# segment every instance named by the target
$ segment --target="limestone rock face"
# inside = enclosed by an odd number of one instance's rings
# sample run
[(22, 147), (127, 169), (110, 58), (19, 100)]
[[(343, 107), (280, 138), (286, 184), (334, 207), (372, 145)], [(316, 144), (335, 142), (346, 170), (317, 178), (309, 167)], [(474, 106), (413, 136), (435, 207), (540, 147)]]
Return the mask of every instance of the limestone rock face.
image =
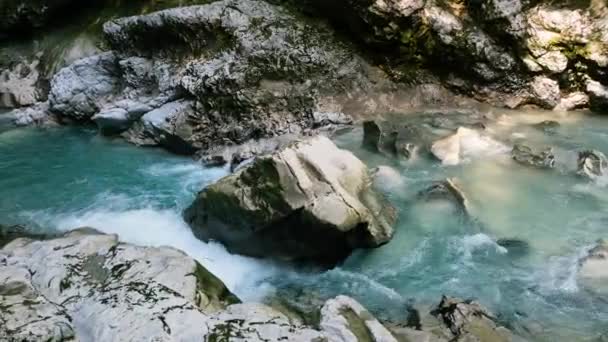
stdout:
[[(305, 134), (323, 126), (350, 123), (351, 119), (344, 115), (332, 99), (345, 93), (363, 91), (372, 86), (366, 63), (355, 55), (351, 47), (339, 41), (321, 28), (311, 26), (280, 8), (264, 2), (247, 0), (224, 0), (205, 5), (174, 8), (145, 15), (116, 19), (104, 24), (104, 34), (112, 51), (78, 61), (60, 71), (51, 82), (50, 100), (51, 110), (64, 117), (80, 121), (93, 119), (104, 134), (125, 134), (128, 140), (140, 144), (153, 144), (173, 148), (175, 143), (166, 141), (177, 139), (188, 153), (217, 147), (243, 144), (250, 140), (289, 134)], [(188, 108), (177, 114), (173, 109), (186, 102)], [(125, 102), (130, 102), (135, 111), (125, 107)], [(160, 126), (158, 119), (167, 121)]]
[(370, 188), (371, 178), (365, 165), (351, 153), (337, 148), (330, 140), (324, 137), (317, 137), (312, 139), (296, 142), (279, 151), (267, 156), (259, 157), (250, 164), (203, 190), (190, 208), (185, 211), (185, 217), (198, 237), (204, 240), (214, 239), (223, 242), (231, 251), (256, 256), (273, 256), (286, 259), (320, 260), (331, 264), (347, 256), (353, 248), (377, 247), (389, 241), (393, 233), (392, 225), (395, 221), (394, 209)]
[(168, 340), (191, 341), (215, 340), (246, 341), (303, 341), (324, 340), (324, 332), (309, 328), (262, 304), (238, 304), (238, 299), (229, 292), (221, 282), (190, 257), (175, 249), (164, 247), (159, 248), (143, 247), (120, 243), (115, 235), (105, 235), (90, 229), (80, 229), (49, 240), (37, 241), (21, 238), (13, 241), (0, 250), (0, 340), (55, 341), (99, 341)]

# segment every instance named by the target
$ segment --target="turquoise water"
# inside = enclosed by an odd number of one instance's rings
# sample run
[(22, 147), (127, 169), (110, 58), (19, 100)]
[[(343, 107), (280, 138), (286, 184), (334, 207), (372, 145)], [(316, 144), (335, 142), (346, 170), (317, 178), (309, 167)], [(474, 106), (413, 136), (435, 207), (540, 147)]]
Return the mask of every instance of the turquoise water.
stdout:
[[(401, 178), (380, 186), (399, 210), (400, 219), (394, 239), (382, 248), (356, 252), (338, 268), (324, 272), (289, 268), (269, 262), (229, 254), (221, 245), (197, 241), (181, 218), (181, 210), (191, 202), (197, 190), (228, 173), (222, 168), (204, 168), (190, 159), (177, 157), (160, 150), (137, 148), (119, 141), (99, 137), (94, 130), (68, 128), (20, 129), (0, 132), (0, 222), (25, 224), (42, 229), (66, 230), (82, 226), (92, 226), (108, 233), (117, 233), (125, 241), (147, 245), (169, 245), (183, 250), (196, 258), (226, 282), (229, 287), (245, 300), (259, 300), (275, 294), (308, 300), (314, 296), (320, 300), (339, 294), (348, 294), (359, 300), (381, 318), (391, 320), (404, 319), (409, 305), (424, 306), (436, 304), (442, 294), (477, 299), (497, 314), (501, 321), (528, 339), (540, 341), (592, 341), (608, 330), (608, 301), (581, 287), (576, 278), (578, 260), (598, 238), (608, 237), (606, 180), (590, 181), (574, 176), (577, 150), (594, 148), (608, 152), (608, 119), (573, 115), (561, 118), (562, 125), (555, 134), (547, 134), (529, 127), (528, 123), (542, 121), (539, 115), (500, 119), (487, 130), (508, 145), (522, 138), (534, 146), (553, 145), (558, 157), (557, 169), (549, 171), (532, 170), (513, 163), (507, 155), (500, 154), (454, 167), (444, 167), (424, 157), (408, 162), (383, 157), (360, 149), (361, 131), (356, 129), (337, 138), (339, 145), (352, 151), (371, 166), (388, 165), (399, 171)], [(415, 195), (433, 182), (448, 177), (456, 177), (470, 200), (474, 220), (468, 220), (457, 214), (449, 202), (421, 203)], [(530, 245), (527, 251), (508, 250), (494, 243), (499, 238), (519, 239)]]

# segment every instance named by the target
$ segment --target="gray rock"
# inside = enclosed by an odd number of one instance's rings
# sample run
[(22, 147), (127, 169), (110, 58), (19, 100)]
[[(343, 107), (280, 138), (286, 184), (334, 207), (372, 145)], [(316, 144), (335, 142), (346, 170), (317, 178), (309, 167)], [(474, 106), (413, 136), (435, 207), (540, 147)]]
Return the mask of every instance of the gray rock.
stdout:
[(553, 168), (555, 165), (555, 157), (553, 153), (551, 148), (546, 149), (540, 152), (534, 151), (529, 147), (525, 145), (521, 144), (516, 144), (512, 151), (512, 158), (517, 162), (524, 165), (540, 168)]
[(558, 82), (549, 78), (541, 76), (536, 76), (533, 80), (530, 85), (530, 89), (532, 96), (532, 102), (544, 108), (548, 109), (552, 109), (558, 105), (561, 97), (560, 90)]
[(605, 171), (608, 166), (608, 160), (602, 152), (594, 150), (587, 150), (579, 153), (578, 158), (578, 174), (593, 179), (604, 175)]
[(558, 51), (550, 51), (537, 58), (536, 62), (544, 68), (551, 73), (561, 73), (567, 68), (568, 64), (568, 58), (562, 53)]
[(444, 200), (448, 200), (454, 203), (456, 207), (463, 214), (468, 217), (471, 213), (471, 210), (469, 202), (464, 192), (458, 184), (457, 180), (453, 178), (449, 178), (443, 181), (436, 182), (428, 188), (422, 191), (418, 195), (418, 197), (426, 201), (437, 200), (437, 199)]
[(290, 260), (316, 260), (332, 264), (344, 258), (355, 248), (377, 247), (389, 241), (392, 236), (395, 219), (394, 209), (370, 188), (371, 180), (366, 166), (351, 153), (337, 148), (330, 140), (324, 137), (317, 137), (312, 139), (294, 143), (283, 149), (268, 156), (259, 157), (252, 163), (203, 190), (192, 205), (184, 213), (186, 221), (190, 223), (196, 236), (204, 240), (214, 239), (223, 242), (231, 251), (254, 256), (272, 256)]
[(560, 100), (560, 103), (553, 109), (556, 111), (568, 111), (581, 108), (585, 108), (589, 106), (589, 96), (582, 92), (573, 92)]
[(77, 230), (59, 238), (42, 241), (19, 239), (7, 244), (0, 252), (0, 303), (16, 304), (10, 309), (3, 309), (0, 328), (0, 336), (22, 337), (28, 339), (60, 340), (71, 337), (77, 340), (104, 340), (163, 339), (169, 337), (182, 340), (195, 338), (202, 339), (208, 332), (210, 315), (238, 301), (221, 282), (195, 261), (179, 251), (169, 248), (140, 247), (119, 243), (116, 235), (105, 235), (88, 230)]
[(474, 301), (464, 301), (460, 299), (448, 297), (444, 296), (441, 301), (432, 314), (437, 317), (446, 328), (445, 333), (447, 338), (452, 341), (504, 342), (513, 341), (513, 336), (510, 331), (496, 323), (496, 319), (490, 312)]
[(125, 133), (127, 140), (138, 145), (151, 146), (162, 146), (175, 153), (189, 155), (195, 152), (196, 148), (192, 139), (194, 134), (192, 126), (188, 120), (195, 115), (194, 103), (186, 100), (179, 100), (174, 102), (170, 102), (156, 109), (149, 112), (141, 117), (140, 121), (135, 124), (131, 130)]
[(11, 125), (18, 126), (45, 125), (54, 122), (54, 118), (50, 112), (48, 102), (40, 102), (33, 106), (15, 109), (3, 115), (10, 117)]
[[(172, 93), (161, 88), (168, 84), (168, 89), (176, 89), (173, 99), (184, 96), (196, 100), (198, 110), (191, 113), (187, 124), (198, 129), (188, 139), (200, 149), (207, 150), (218, 145), (237, 145), (251, 140), (285, 134), (296, 134), (326, 124), (344, 124), (350, 121), (340, 114), (340, 108), (325, 108), (322, 99), (342, 94), (346, 91), (357, 91), (370, 86), (363, 59), (354, 56), (351, 48), (337, 41), (323, 30), (308, 25), (279, 8), (263, 2), (244, 0), (224, 0), (201, 6), (176, 8), (145, 15), (114, 20), (103, 25), (106, 38), (120, 56), (130, 56), (120, 62), (123, 72), (135, 76), (133, 81), (124, 76), (127, 84), (135, 85), (157, 83), (160, 93)], [(173, 56), (189, 62), (175, 64)], [(160, 43), (155, 37), (160, 37), (171, 44)]]
[(389, 331), (354, 299), (343, 296), (327, 301), (321, 310), (319, 331), (305, 325), (300, 320), (262, 304), (251, 303), (241, 304), (226, 288), (222, 282), (181, 251), (166, 247), (141, 247), (118, 242), (117, 235), (106, 235), (89, 228), (83, 228), (43, 241), (20, 238), (13, 241), (0, 250), (0, 339), (10, 341), (16, 340), (75, 341), (152, 341), (168, 340), (191, 341), (237, 341), (248, 342), (277, 341), (359, 341), (351, 337), (370, 336), (375, 341), (392, 342), (396, 341)]
[(586, 84), (586, 91), (589, 96), (590, 108), (595, 111), (602, 113), (608, 112), (608, 88), (599, 82), (592, 80), (588, 80)]
[(321, 319), (319, 325), (322, 330), (330, 341), (341, 342), (371, 341), (382, 342), (396, 342), (398, 341), (386, 327), (385, 327), (376, 319), (362, 306), (351, 298), (344, 296), (339, 296), (335, 298), (327, 301), (321, 310)]
[(65, 117), (78, 121), (88, 120), (119, 92), (120, 83), (119, 72), (116, 57), (113, 52), (109, 52), (78, 60), (73, 64), (60, 70), (51, 81), (51, 88), (49, 96), (50, 109), (55, 112)]

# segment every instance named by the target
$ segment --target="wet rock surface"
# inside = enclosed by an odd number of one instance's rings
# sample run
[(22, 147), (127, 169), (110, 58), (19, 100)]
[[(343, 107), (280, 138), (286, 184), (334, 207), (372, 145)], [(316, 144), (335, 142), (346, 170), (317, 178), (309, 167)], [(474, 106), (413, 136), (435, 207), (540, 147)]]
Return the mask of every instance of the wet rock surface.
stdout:
[(608, 160), (602, 152), (593, 150), (579, 152), (577, 165), (578, 167), (578, 174), (593, 179), (603, 176), (608, 165)]
[(294, 143), (275, 153), (258, 158), (235, 173), (220, 180), (200, 193), (192, 206), (185, 211), (185, 217), (198, 237), (204, 240), (214, 239), (222, 242), (232, 251), (255, 256), (273, 256), (290, 260), (316, 260), (331, 264), (344, 258), (355, 248), (377, 247), (389, 241), (392, 236), (395, 219), (394, 209), (380, 196), (371, 189), (371, 178), (365, 165), (349, 152), (339, 149), (327, 138), (318, 137)]
[(535, 151), (531, 148), (525, 145), (521, 144), (516, 144), (512, 151), (512, 158), (517, 162), (523, 165), (539, 168), (553, 168), (555, 165), (555, 157), (550, 147), (541, 151)]

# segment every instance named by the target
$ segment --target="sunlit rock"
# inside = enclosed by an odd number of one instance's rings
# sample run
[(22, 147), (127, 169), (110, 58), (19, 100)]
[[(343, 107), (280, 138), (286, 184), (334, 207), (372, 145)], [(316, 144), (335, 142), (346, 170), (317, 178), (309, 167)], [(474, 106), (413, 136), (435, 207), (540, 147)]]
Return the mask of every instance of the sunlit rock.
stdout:
[(573, 92), (562, 98), (559, 103), (554, 109), (556, 111), (568, 111), (580, 108), (586, 108), (589, 104), (589, 96), (582, 92)]
[(441, 161), (443, 165), (458, 165), (464, 160), (484, 157), (498, 154), (506, 152), (507, 147), (503, 144), (486, 135), (484, 135), (475, 130), (463, 127), (459, 127), (454, 134), (434, 142), (431, 148), (432, 154)]
[(322, 330), (330, 341), (341, 342), (369, 341), (386, 342), (396, 342), (398, 341), (388, 329), (384, 326), (360, 304), (351, 298), (344, 296), (339, 296), (335, 298), (327, 301), (321, 310), (321, 319), (319, 325)]
[(560, 101), (560, 90), (558, 82), (549, 78), (541, 76), (536, 76), (533, 80), (530, 85), (530, 89), (532, 96), (531, 101), (540, 106), (547, 109), (552, 109), (558, 105)]
[(394, 209), (370, 188), (371, 178), (365, 165), (350, 152), (339, 149), (326, 137), (317, 137), (312, 139), (296, 142), (270, 155), (259, 157), (252, 163), (211, 185), (200, 193), (195, 201), (185, 212), (185, 218), (191, 225), (196, 236), (204, 240), (216, 240), (225, 244), (229, 250), (251, 256), (273, 256), (289, 260), (300, 259), (317, 260), (333, 263), (347, 256), (353, 248), (377, 247), (389, 241), (393, 234), (392, 226), (395, 221)]

